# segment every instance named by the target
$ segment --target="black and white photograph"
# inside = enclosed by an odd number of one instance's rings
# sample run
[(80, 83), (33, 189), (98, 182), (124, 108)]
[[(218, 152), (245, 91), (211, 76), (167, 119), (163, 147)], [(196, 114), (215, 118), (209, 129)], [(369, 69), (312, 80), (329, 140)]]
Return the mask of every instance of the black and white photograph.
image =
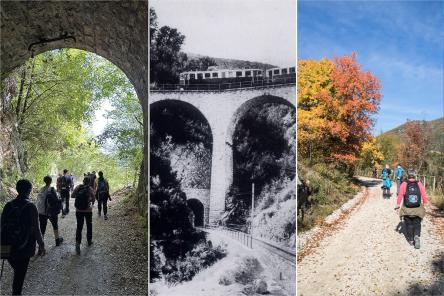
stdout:
[(224, 0), (210, 1), (155, 0), (149, 2), (150, 24), (149, 145), (150, 149), (149, 252), (150, 276), (149, 295), (193, 296), (204, 295), (296, 295), (296, 220), (297, 214), (296, 187), (296, 1), (289, 0), (275, 1)]

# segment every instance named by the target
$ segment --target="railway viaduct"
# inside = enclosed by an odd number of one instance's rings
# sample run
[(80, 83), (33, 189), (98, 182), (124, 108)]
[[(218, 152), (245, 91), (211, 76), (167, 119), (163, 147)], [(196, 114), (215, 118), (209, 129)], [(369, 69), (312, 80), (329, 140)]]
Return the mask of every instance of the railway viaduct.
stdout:
[(213, 140), (210, 189), (199, 189), (183, 188), (189, 199), (198, 199), (204, 206), (204, 224), (213, 224), (218, 220), (225, 209), (225, 197), (233, 178), (233, 154), (232, 147), (234, 131), (239, 120), (251, 107), (268, 103), (277, 103), (295, 107), (295, 95), (296, 89), (294, 83), (283, 85), (272, 85), (263, 87), (235, 89), (220, 91), (167, 91), (151, 90), (149, 96), (150, 110), (157, 104), (178, 104), (179, 106), (190, 107), (201, 114), (207, 121), (210, 126)]

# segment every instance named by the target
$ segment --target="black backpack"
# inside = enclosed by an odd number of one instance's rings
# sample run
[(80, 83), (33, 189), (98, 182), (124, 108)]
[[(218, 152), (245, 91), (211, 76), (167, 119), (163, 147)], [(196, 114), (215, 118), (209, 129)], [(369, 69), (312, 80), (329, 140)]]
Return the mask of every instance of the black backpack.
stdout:
[(6, 222), (1, 224), (1, 259), (6, 259), (10, 258), (12, 252), (16, 252), (21, 250), (25, 248), (29, 240), (31, 232), (30, 229), (26, 228), (23, 224), (22, 214), (25, 207), (32, 203), (28, 199), (21, 205), (19, 205), (15, 202), (11, 202), (9, 210), (6, 214)]
[(106, 184), (105, 179), (100, 179), (99, 177), (98, 182), (98, 188), (97, 188), (99, 193), (103, 193), (108, 191), (107, 188)]
[(45, 203), (47, 215), (48, 214), (52, 216), (57, 215), (59, 214), (62, 208), (62, 200), (58, 198), (58, 197), (53, 187), (52, 187), (47, 191), (46, 196), (46, 205)]
[(417, 181), (409, 181), (406, 188), (406, 192), (404, 196), (404, 203), (405, 207), (410, 208), (415, 208), (420, 207), (421, 203), (421, 193)]
[(61, 189), (62, 191), (66, 191), (70, 189), (70, 182), (67, 178), (67, 176), (62, 176), (61, 179)]
[(75, 198), (75, 202), (74, 204), (76, 208), (80, 210), (84, 210), (88, 209), (89, 205), (89, 197), (90, 190), (89, 186), (81, 185), (81, 186), (78, 191)]

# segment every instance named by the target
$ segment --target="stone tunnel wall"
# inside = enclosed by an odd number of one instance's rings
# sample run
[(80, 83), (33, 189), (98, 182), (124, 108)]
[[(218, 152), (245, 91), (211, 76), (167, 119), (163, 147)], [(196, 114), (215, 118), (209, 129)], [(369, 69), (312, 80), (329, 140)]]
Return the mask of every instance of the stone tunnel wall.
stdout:
[(27, 49), (30, 45), (43, 39), (57, 38), (63, 35), (75, 36), (76, 42), (71, 40), (51, 42), (44, 45), (33, 46), (34, 55), (50, 50), (62, 48), (76, 48), (95, 53), (109, 60), (121, 69), (127, 76), (134, 86), (142, 106), (144, 117), (144, 135), (145, 139), (144, 156), (139, 183), (137, 202), (142, 215), (147, 215), (148, 189), (148, 62), (148, 0), (123, 0), (121, 1), (0, 1), (1, 21), (1, 74), (2, 80), (13, 69), (23, 64), (33, 54)]
[(208, 225), (209, 223), (209, 219), (210, 199), (210, 189), (189, 188), (182, 188), (187, 197), (187, 200), (193, 199), (197, 199), (198, 200), (203, 204), (204, 208), (204, 225)]

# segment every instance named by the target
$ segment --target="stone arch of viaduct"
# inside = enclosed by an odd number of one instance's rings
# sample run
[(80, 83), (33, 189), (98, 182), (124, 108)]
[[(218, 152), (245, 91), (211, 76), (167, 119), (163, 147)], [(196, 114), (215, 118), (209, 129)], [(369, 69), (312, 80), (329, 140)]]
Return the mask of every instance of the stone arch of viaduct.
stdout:
[[(1, 27), (2, 32), (1, 41), (1, 75), (2, 79), (15, 68), (25, 63), (33, 55), (29, 49), (30, 45), (45, 40), (56, 39), (62, 36), (73, 36), (76, 40), (71, 39), (61, 40), (32, 46), (34, 55), (55, 49), (66, 48), (75, 48), (88, 51), (104, 57), (117, 66), (124, 72), (133, 85), (140, 101), (144, 114), (145, 147), (147, 147), (148, 137), (148, 1), (132, 0), (124, 0), (120, 1), (1, 1), (0, 6), (2, 22)], [(139, 208), (145, 215), (147, 208), (147, 190), (148, 170), (144, 169), (139, 182)], [(147, 149), (144, 149), (144, 168), (148, 167), (147, 159), (148, 155)]]
[(185, 188), (184, 190), (188, 197), (198, 199), (201, 201), (205, 209), (205, 224), (212, 224), (218, 220), (225, 209), (225, 197), (233, 178), (233, 154), (232, 147), (234, 130), (238, 121), (251, 107), (267, 103), (279, 103), (294, 107), (296, 103), (295, 98), (295, 85), (258, 89), (242, 89), (219, 92), (155, 91), (150, 91), (150, 104), (155, 104), (172, 100), (177, 101), (181, 101), (192, 105), (205, 117), (209, 124), (211, 129), (213, 141), (211, 172), (211, 183), (210, 190), (204, 191), (198, 191)]

